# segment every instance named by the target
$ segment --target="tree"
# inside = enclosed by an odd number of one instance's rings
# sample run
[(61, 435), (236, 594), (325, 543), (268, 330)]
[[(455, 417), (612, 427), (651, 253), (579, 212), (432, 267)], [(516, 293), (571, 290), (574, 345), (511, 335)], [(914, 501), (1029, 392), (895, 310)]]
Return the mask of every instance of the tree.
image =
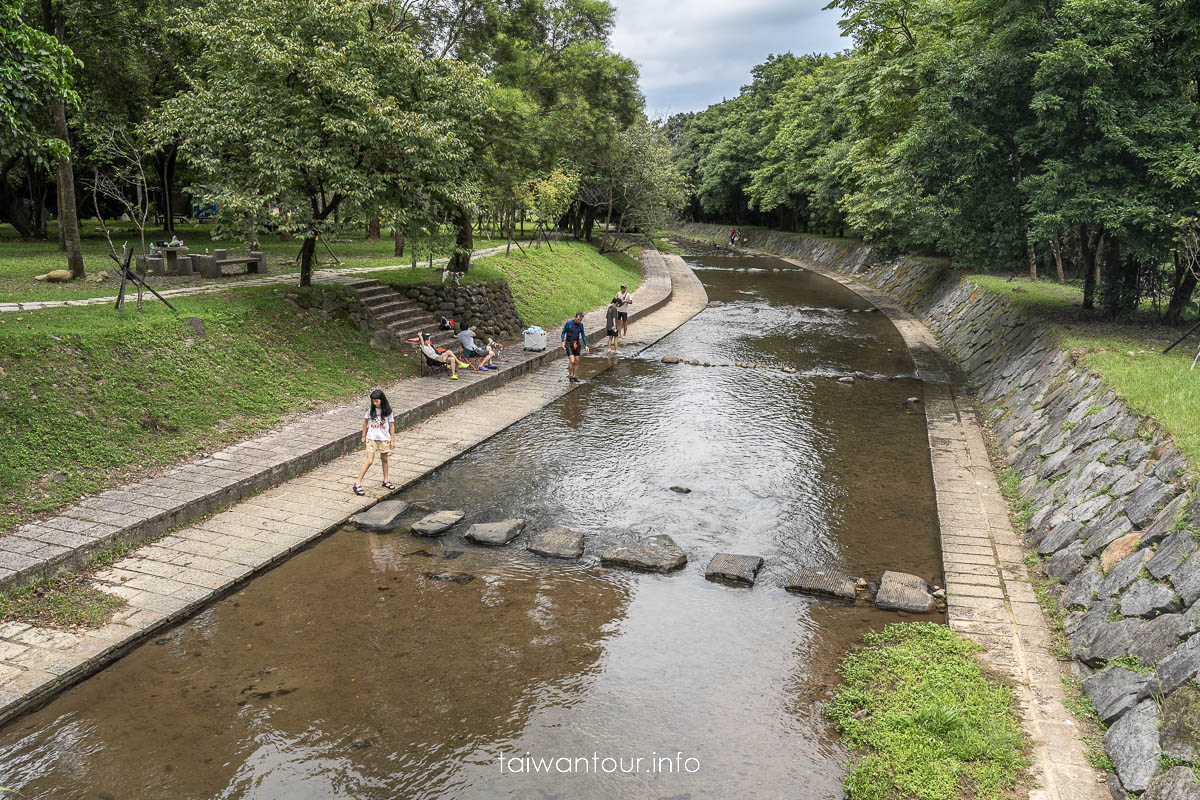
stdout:
[(485, 110), (483, 81), (474, 69), (456, 60), (426, 58), (404, 32), (378, 22), (379, 4), (370, 0), (351, 0), (333, 5), (317, 0), (212, 0), (200, 8), (181, 11), (175, 25), (202, 46), (197, 61), (185, 70), (188, 91), (166, 103), (155, 121), (159, 141), (180, 138), (183, 151), (203, 173), (225, 221), (252, 219), (302, 237), (300, 284), (309, 285), (317, 236), (335, 234), (342, 226), (377, 215), (421, 214), (432, 208), (470, 207), (477, 192), (470, 171), (470, 156), (481, 141)]

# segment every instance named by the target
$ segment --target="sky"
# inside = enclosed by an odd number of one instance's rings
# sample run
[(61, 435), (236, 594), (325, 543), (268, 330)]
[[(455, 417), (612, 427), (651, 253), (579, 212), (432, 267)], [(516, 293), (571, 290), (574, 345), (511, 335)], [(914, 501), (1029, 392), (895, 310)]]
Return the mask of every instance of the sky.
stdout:
[(613, 49), (639, 64), (642, 89), (646, 96), (646, 112), (652, 117), (665, 117), (675, 113), (702, 110), (709, 105), (737, 95), (739, 88), (749, 82), (751, 68), (772, 53), (836, 52), (848, 48), (851, 42), (841, 38), (837, 26), (838, 12), (821, 10), (828, 0), (611, 0), (619, 11), (613, 38)]

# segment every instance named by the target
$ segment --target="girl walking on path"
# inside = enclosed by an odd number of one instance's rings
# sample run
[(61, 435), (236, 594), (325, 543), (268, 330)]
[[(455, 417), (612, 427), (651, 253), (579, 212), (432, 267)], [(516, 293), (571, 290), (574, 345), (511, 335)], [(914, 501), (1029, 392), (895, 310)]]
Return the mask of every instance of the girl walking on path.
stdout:
[(366, 446), (365, 460), (360, 470), (357, 481), (353, 488), (355, 494), (361, 496), (366, 493), (361, 484), (365, 475), (374, 460), (375, 452), (380, 454), (383, 476), (382, 486), (386, 489), (397, 488), (388, 480), (389, 466), (389, 452), (394, 449), (394, 418), (392, 409), (383, 390), (375, 389), (370, 396), (370, 404), (364, 415), (361, 440)]

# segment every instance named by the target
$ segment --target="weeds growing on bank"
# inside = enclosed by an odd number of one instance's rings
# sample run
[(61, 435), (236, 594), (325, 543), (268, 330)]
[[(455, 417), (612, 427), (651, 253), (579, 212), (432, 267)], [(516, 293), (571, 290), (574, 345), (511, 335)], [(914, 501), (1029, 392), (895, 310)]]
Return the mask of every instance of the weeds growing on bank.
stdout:
[(844, 681), (826, 711), (848, 743), (863, 752), (843, 782), (849, 800), (952, 800), (966, 796), (981, 800), (1004, 798), (1022, 779), (1026, 765), (1027, 742), (1020, 726), (1011, 690), (985, 673), (973, 655), (982, 648), (944, 626), (923, 622), (894, 624), (865, 636), (866, 648), (847, 655), (839, 668)]
[(1090, 698), (1083, 694), (1080, 679), (1064, 675), (1062, 679), (1065, 694), (1064, 705), (1080, 723), (1079, 728), (1080, 738), (1084, 745), (1086, 758), (1093, 767), (1110, 773), (1115, 772), (1115, 766), (1104, 745), (1103, 738), (1106, 727), (1100, 719)]
[(114, 610), (125, 603), (123, 599), (95, 589), (89, 584), (91, 573), (111, 565), (132, 551), (134, 547), (119, 541), (111, 547), (97, 553), (85, 569), (79, 572), (64, 573), (0, 594), (0, 623), (12, 621), (53, 628), (100, 627), (108, 621)]

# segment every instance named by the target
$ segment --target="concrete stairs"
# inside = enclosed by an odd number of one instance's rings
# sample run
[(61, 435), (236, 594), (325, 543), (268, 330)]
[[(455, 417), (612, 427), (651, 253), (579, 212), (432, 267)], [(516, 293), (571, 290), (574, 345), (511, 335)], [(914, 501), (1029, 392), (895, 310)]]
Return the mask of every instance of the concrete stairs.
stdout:
[(352, 288), (365, 307), (375, 329), (388, 329), (399, 343), (416, 337), (419, 331), (430, 333), (435, 346), (458, 349), (453, 331), (438, 330), (439, 316), (430, 312), (421, 304), (404, 296), (391, 285), (372, 279), (355, 279), (339, 281)]

